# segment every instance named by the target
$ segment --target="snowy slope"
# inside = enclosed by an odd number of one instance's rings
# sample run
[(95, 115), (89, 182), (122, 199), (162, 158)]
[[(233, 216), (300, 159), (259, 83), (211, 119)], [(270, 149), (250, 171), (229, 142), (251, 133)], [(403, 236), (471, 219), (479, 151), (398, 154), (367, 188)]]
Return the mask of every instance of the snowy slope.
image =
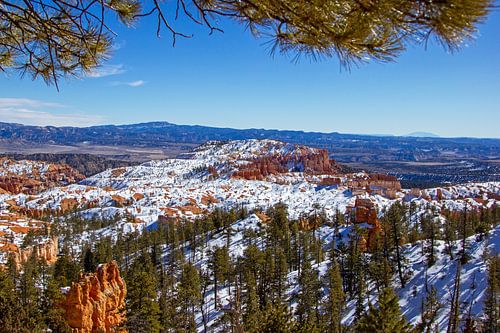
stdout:
[[(444, 254), (444, 246), (443, 242), (438, 241), (437, 249), (438, 259), (432, 267), (426, 269), (425, 257), (422, 253), (422, 246), (420, 242), (412, 246), (406, 246), (403, 252), (405, 257), (408, 261), (411, 275), (404, 289), (400, 288), (396, 290), (400, 298), (399, 302), (402, 312), (413, 325), (419, 324), (420, 319), (422, 302), (426, 296), (426, 279), (428, 291), (433, 285), (437, 290), (439, 299), (443, 306), (438, 315), (439, 332), (446, 331), (447, 321), (450, 308), (450, 302), (458, 261), (450, 259), (448, 255)], [(470, 260), (461, 268), (461, 290), (460, 295), (461, 313), (465, 313), (472, 306), (471, 315), (476, 316), (482, 316), (487, 280), (486, 265), (483, 258), (486, 253), (500, 253), (500, 225), (496, 229), (492, 230), (487, 238), (480, 240), (475, 236), (467, 238)], [(245, 230), (258, 230), (265, 227), (257, 216), (253, 214), (246, 218), (233, 224), (229, 252), (233, 259), (243, 255), (247, 242), (243, 236)], [(213, 286), (210, 286), (205, 300), (206, 310), (210, 319), (208, 326), (213, 328), (218, 318), (223, 314), (225, 308), (229, 306), (230, 298), (227, 288), (218, 288), (218, 295), (220, 307), (215, 310)], [(196, 258), (192, 259), (190, 249), (185, 249), (186, 258), (190, 258), (199, 269), (206, 269), (210, 251), (218, 247), (226, 246), (226, 239), (222, 233), (214, 235), (202, 252), (197, 252)], [(317, 236), (321, 238), (326, 249), (334, 237), (338, 236), (346, 242), (352, 227), (348, 226), (340, 227), (336, 235), (334, 229), (323, 225), (317, 232)], [(300, 289), (298, 285), (298, 271), (293, 271), (288, 274), (289, 287), (287, 292), (287, 296), (290, 300)], [(348, 324), (354, 320), (355, 300), (348, 301), (344, 315), (343, 323)], [(329, 259), (313, 265), (323, 277), (330, 264)], [(369, 291), (369, 302), (376, 304), (377, 294), (372, 285)], [(202, 315), (198, 308), (196, 315), (199, 333), (203, 331)], [(461, 242), (457, 241), (454, 245), (456, 253), (460, 250)], [(166, 262), (169, 251), (166, 248), (163, 254)], [(296, 303), (292, 301), (290, 306), (294, 307)], [(398, 286), (396, 275), (393, 279)]]
[[(147, 224), (155, 223), (159, 216), (188, 218), (194, 218), (217, 207), (228, 208), (244, 205), (249, 209), (259, 207), (266, 208), (280, 202), (285, 202), (288, 206), (290, 216), (294, 218), (313, 211), (313, 205), (318, 204), (323, 207), (327, 216), (332, 217), (336, 211), (346, 212), (348, 206), (354, 206), (355, 196), (347, 182), (350, 177), (359, 178), (367, 177), (367, 174), (343, 174), (336, 176), (341, 180), (341, 184), (328, 186), (321, 185), (321, 180), (328, 175), (316, 174), (312, 175), (301, 172), (289, 172), (268, 175), (265, 180), (249, 180), (232, 178), (231, 175), (237, 167), (259, 157), (278, 157), (282, 158), (307, 154), (322, 154), (320, 150), (269, 140), (245, 140), (225, 143), (215, 142), (207, 143), (188, 155), (186, 159), (175, 159), (147, 162), (142, 165), (108, 170), (84, 180), (80, 184), (54, 188), (34, 196), (22, 195), (0, 195), (0, 203), (13, 202), (17, 205), (33, 210), (62, 208), (69, 199), (77, 202), (79, 208), (84, 210), (83, 215), (89, 217), (96, 215), (107, 217), (117, 213), (128, 213)], [(395, 200), (376, 194), (357, 189), (356, 196), (370, 198), (376, 205), (380, 211), (396, 200), (414, 201), (419, 205), (431, 204), (439, 208), (462, 209), (465, 202), (471, 207), (490, 207), (498, 202), (500, 191), (500, 183), (468, 184), (424, 191), (419, 196), (413, 196), (411, 190), (403, 190), (395, 192)], [(216, 172), (216, 176), (209, 170), (211, 166)], [(291, 164), (298, 159), (290, 158)]]

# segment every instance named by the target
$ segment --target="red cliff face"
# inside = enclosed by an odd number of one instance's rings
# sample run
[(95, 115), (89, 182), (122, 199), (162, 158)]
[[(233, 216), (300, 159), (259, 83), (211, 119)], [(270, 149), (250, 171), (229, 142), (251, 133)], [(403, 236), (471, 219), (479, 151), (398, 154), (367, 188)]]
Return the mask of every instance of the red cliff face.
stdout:
[(354, 223), (361, 223), (365, 222), (371, 225), (373, 225), (377, 219), (377, 213), (375, 205), (368, 199), (356, 198), (354, 210), (355, 210), (355, 218)]
[(246, 164), (240, 165), (238, 170), (231, 176), (234, 178), (240, 178), (250, 180), (262, 180), (271, 175), (290, 172), (302, 172), (313, 175), (322, 174), (335, 174), (339, 173), (339, 168), (334, 160), (329, 159), (327, 150), (321, 149), (307, 149), (298, 147), (294, 152), (285, 155), (263, 156), (250, 161)]
[(380, 187), (386, 188), (388, 189), (401, 190), (401, 185), (397, 177), (389, 175), (381, 174), (370, 174), (369, 178), (370, 184), (370, 185)]
[(34, 161), (21, 161), (17, 162), (6, 158), (0, 158), (0, 191), (4, 191), (13, 194), (23, 193), (28, 194), (35, 194), (52, 187), (75, 183), (85, 178), (81, 173), (65, 164), (59, 164)]
[(65, 311), (65, 316), (68, 323), (75, 333), (120, 332), (126, 332), (125, 328), (120, 328), (125, 320), (125, 297), (127, 292), (124, 280), (121, 278), (118, 265), (114, 261), (99, 266), (96, 272), (88, 275), (81, 275), (80, 279), (77, 283), (73, 283), (66, 296), (66, 299), (62, 305)]
[(48, 264), (53, 264), (57, 261), (58, 247), (58, 242), (57, 238), (53, 238), (44, 243), (37, 244), (24, 248), (16, 248), (16, 250), (12, 252), (14, 261), (18, 269), (20, 268), (22, 263), (26, 262), (33, 252), (37, 258), (41, 258), (45, 259)]

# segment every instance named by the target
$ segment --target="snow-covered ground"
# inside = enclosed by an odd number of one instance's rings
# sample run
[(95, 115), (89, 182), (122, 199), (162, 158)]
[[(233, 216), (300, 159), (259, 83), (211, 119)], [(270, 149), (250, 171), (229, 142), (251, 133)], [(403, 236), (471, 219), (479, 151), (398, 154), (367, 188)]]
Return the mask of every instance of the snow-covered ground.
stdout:
[[(269, 140), (245, 140), (226, 143), (210, 142), (187, 155), (185, 159), (173, 159), (161, 161), (152, 161), (136, 166), (108, 170), (86, 179), (79, 184), (53, 188), (36, 195), (19, 195), (0, 194), (0, 207), (38, 210), (47, 209), (55, 210), (76, 202), (80, 215), (86, 218), (96, 217), (110, 219), (118, 214), (135, 218), (134, 222), (123, 218), (114, 224), (102, 229), (81, 234), (75, 246), (78, 252), (79, 242), (141, 230), (156, 223), (161, 216), (194, 219), (218, 207), (226, 209), (243, 206), (250, 210), (257, 208), (268, 208), (279, 202), (287, 204), (290, 219), (314, 213), (316, 205), (322, 208), (328, 218), (333, 218), (337, 212), (346, 213), (355, 203), (357, 197), (366, 198), (373, 202), (380, 213), (396, 201), (414, 202), (417, 207), (414, 217), (424, 214), (428, 206), (434, 208), (438, 213), (443, 209), (463, 210), (466, 203), (469, 209), (499, 205), (500, 182), (464, 184), (422, 191), (400, 190), (390, 199), (382, 195), (365, 192), (357, 195), (343, 182), (339, 185), (325, 186), (321, 184), (322, 175), (312, 175), (301, 172), (287, 172), (276, 175), (270, 175), (264, 180), (248, 180), (232, 178), (231, 174), (241, 165), (259, 157), (285, 156), (289, 157), (318, 153), (316, 149)], [(403, 312), (412, 323), (420, 321), (420, 307), (427, 290), (434, 284), (444, 307), (439, 316), (440, 329), (445, 327), (451, 289), (456, 271), (456, 262), (443, 253), (444, 244), (438, 241), (438, 261), (427, 270), (421, 243), (404, 248), (404, 256), (408, 260), (411, 276), (405, 288), (398, 291)], [(493, 231), (488, 239), (480, 241), (473, 237), (469, 239), (471, 260), (462, 267), (461, 302), (466, 306), (472, 306), (472, 314), (481, 314), (486, 282), (484, 255), (486, 249), (500, 251), (500, 227)], [(229, 250), (233, 257), (241, 256), (248, 243), (243, 237), (245, 230), (258, 230), (262, 224), (258, 216), (254, 214), (232, 225), (233, 232)], [(340, 227), (336, 236), (334, 229), (325, 225), (317, 229), (317, 235), (327, 248), (334, 237), (340, 236), (346, 243), (353, 225)], [(226, 245), (226, 239), (221, 235), (215, 235), (202, 252), (197, 252), (194, 261), (199, 268), (206, 268), (209, 250)], [(205, 302), (210, 314), (210, 326), (223, 313), (215, 309), (213, 289), (209, 289)], [(290, 297), (298, 291), (297, 270), (288, 274)], [(228, 289), (222, 288), (219, 293), (222, 308), (229, 303)], [(352, 321), (354, 310), (354, 302), (350, 301), (347, 307), (344, 322)], [(314, 265), (322, 275), (326, 272), (329, 262), (323, 261)], [(202, 329), (201, 314), (197, 313), (198, 328)], [(371, 290), (370, 301), (375, 302), (377, 296)], [(27, 168), (16, 170), (16, 172), (28, 172)], [(367, 174), (357, 174), (353, 177), (363, 177)], [(337, 175), (344, 180), (348, 175)], [(291, 165), (289, 170), (298, 170)]]
[[(436, 243), (437, 261), (428, 269), (425, 256), (422, 252), (422, 243), (418, 242), (412, 246), (405, 246), (403, 250), (404, 257), (408, 264), (410, 275), (405, 288), (397, 288), (396, 290), (400, 298), (399, 302), (402, 312), (413, 325), (418, 324), (420, 320), (422, 303), (433, 286), (437, 289), (438, 298), (442, 304), (442, 308), (439, 312), (437, 321), (440, 332), (446, 330), (452, 292), (456, 274), (457, 260), (452, 260), (444, 251), (444, 244), (441, 240)], [(484, 258), (487, 253), (500, 253), (500, 226), (490, 232), (489, 236), (481, 240), (477, 236), (472, 236), (467, 239), (469, 260), (461, 269), (460, 302), (461, 314), (467, 313), (471, 306), (471, 314), (475, 317), (482, 317), (487, 281), (487, 268)], [(265, 226), (254, 213), (248, 217), (235, 223), (231, 227), (233, 232), (230, 240), (229, 253), (233, 259), (242, 256), (249, 242), (244, 238), (245, 230), (258, 231)], [(215, 308), (214, 286), (210, 286), (204, 300), (205, 308), (209, 317), (208, 327), (214, 327), (218, 319), (230, 305), (230, 296), (228, 288), (218, 287), (218, 298), (219, 308)], [(209, 240), (207, 246), (201, 251), (196, 252), (196, 256), (193, 261), (198, 268), (207, 269), (210, 250), (226, 245), (226, 239), (223, 233), (219, 233)], [(344, 226), (339, 228), (337, 235), (332, 227), (322, 226), (317, 232), (317, 236), (322, 240), (326, 249), (335, 236), (343, 238), (346, 243), (353, 226)], [(298, 271), (288, 272), (288, 285), (287, 296), (290, 300), (300, 289), (298, 282)], [(343, 323), (348, 324), (353, 321), (355, 310), (355, 300), (349, 300), (344, 314)], [(325, 274), (330, 264), (330, 259), (316, 263), (312, 267), (318, 270), (321, 277)], [(366, 305), (370, 302), (376, 305), (377, 295), (373, 285), (369, 284), (368, 297)], [(199, 332), (203, 331), (202, 313), (197, 308), (196, 317)], [(453, 243), (456, 254), (461, 250), (461, 240)], [(191, 251), (187, 247), (185, 253), (187, 258), (191, 258)], [(170, 252), (166, 248), (163, 255), (166, 261)], [(397, 277), (394, 275), (394, 285), (399, 285)], [(291, 300), (291, 307), (297, 305)]]
[[(353, 206), (356, 199), (351, 188), (344, 184), (329, 186), (321, 185), (320, 180), (327, 175), (312, 175), (299, 172), (289, 172), (269, 176), (264, 180), (253, 180), (237, 179), (230, 177), (239, 165), (244, 164), (257, 157), (290, 156), (319, 153), (316, 149), (269, 140), (245, 140), (226, 143), (211, 142), (204, 145), (182, 159), (173, 159), (147, 162), (142, 165), (108, 170), (84, 180), (80, 184), (54, 188), (37, 195), (0, 195), (0, 206), (8, 202), (35, 210), (46, 209), (57, 209), (64, 206), (70, 200), (74, 200), (89, 218), (94, 215), (108, 217), (117, 213), (131, 215), (148, 225), (156, 222), (159, 216), (191, 218), (204, 214), (216, 207), (228, 208), (244, 206), (249, 209), (270, 207), (279, 202), (287, 203), (290, 218), (297, 218), (314, 210), (313, 206), (318, 205), (323, 209), (328, 217), (334, 216), (337, 210), (344, 213), (348, 206)], [(370, 198), (380, 211), (397, 200), (413, 201), (421, 205), (430, 203), (438, 208), (445, 208), (461, 210), (466, 201), (470, 207), (477, 206), (490, 207), (499, 202), (495, 199), (500, 193), (500, 182), (475, 183), (423, 191), (417, 196), (412, 196), (410, 190), (397, 191), (393, 200), (381, 195), (366, 192), (356, 193), (358, 197)], [(209, 170), (209, 166), (218, 172), (215, 177)], [(350, 175), (337, 175), (344, 181)], [(361, 177), (367, 174), (356, 174), (351, 177)]]

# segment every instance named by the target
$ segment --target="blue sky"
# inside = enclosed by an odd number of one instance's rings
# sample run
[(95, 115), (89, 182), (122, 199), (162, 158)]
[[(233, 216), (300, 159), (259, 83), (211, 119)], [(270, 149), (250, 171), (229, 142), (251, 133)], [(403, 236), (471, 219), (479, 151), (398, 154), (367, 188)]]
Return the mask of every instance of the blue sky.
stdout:
[(181, 30), (196, 32), (192, 39), (179, 40), (174, 49), (167, 33), (159, 40), (156, 36), (154, 19), (144, 20), (131, 29), (118, 28), (117, 47), (111, 59), (92, 77), (61, 82), (59, 92), (41, 82), (34, 82), (26, 78), (21, 80), (16, 74), (0, 76), (0, 121), (42, 125), (62, 125), (85, 126), (97, 124), (120, 124), (153, 121), (167, 121), (180, 124), (197, 124), (221, 127), (294, 129), (311, 131), (402, 135), (417, 131), (431, 132), (444, 136), (500, 137), (500, 12), (496, 11), (490, 15), (476, 39), (458, 53), (450, 54), (432, 42), (426, 50), (423, 46), (412, 46), (392, 64), (369, 63), (343, 71), (335, 58), (316, 62), (303, 59), (297, 64), (285, 56), (270, 56), (264, 39), (256, 39), (240, 25), (223, 21), (224, 34), (216, 33), (210, 36), (206, 30), (180, 25)]

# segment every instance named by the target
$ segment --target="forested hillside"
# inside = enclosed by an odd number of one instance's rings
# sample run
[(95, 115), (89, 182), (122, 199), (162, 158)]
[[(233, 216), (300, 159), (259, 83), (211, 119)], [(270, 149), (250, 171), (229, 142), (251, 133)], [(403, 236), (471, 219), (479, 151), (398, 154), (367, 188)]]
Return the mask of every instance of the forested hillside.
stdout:
[[(100, 263), (116, 260), (126, 283), (126, 326), (130, 332), (432, 332), (494, 332), (498, 327), (498, 287), (500, 235), (497, 225), (500, 214), (498, 207), (477, 213), (445, 213), (446, 218), (435, 219), (431, 210), (416, 211), (409, 205), (394, 205), (383, 214), (379, 233), (369, 238), (369, 228), (363, 225), (346, 225), (341, 214), (333, 219), (326, 219), (320, 209), (305, 221), (289, 220), (285, 204), (279, 204), (266, 211), (218, 210), (194, 222), (166, 222), (143, 232), (108, 234), (114, 227), (114, 221), (86, 222), (83, 231), (81, 218), (68, 216), (56, 222), (51, 233), (61, 239), (61, 253), (54, 266), (48, 266), (33, 256), (17, 272), (12, 262), (0, 274), (1, 321), (7, 332), (40, 331), (48, 327), (58, 332), (69, 331), (63, 313), (56, 305), (64, 297), (58, 289), (78, 280), (79, 271), (94, 272)], [(75, 240), (86, 234), (90, 236), (75, 248)]]

